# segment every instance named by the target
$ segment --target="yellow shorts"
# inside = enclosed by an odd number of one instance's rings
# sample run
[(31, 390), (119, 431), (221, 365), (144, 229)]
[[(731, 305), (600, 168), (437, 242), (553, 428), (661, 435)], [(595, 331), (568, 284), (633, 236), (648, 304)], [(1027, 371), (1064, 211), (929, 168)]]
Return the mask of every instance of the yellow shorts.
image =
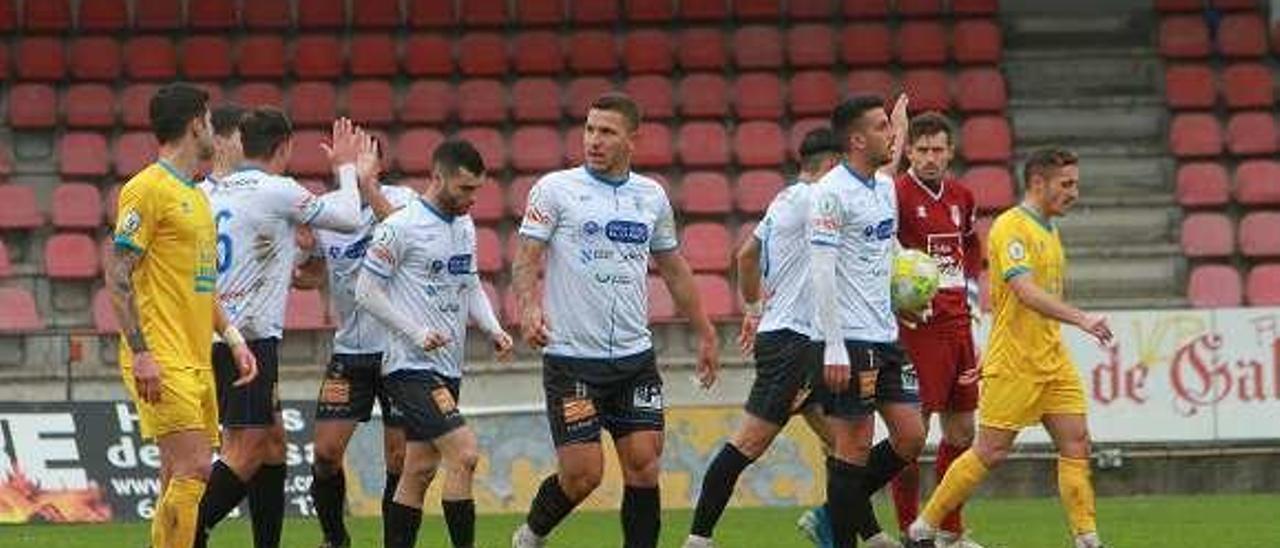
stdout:
[(211, 369), (166, 368), (162, 366), (161, 391), (160, 402), (153, 404), (141, 401), (136, 390), (131, 369), (122, 367), (122, 377), (132, 400), (137, 408), (143, 439), (153, 439), (174, 433), (186, 431), (201, 431), (205, 433), (212, 447), (220, 446), (220, 436), (215, 377)]
[(980, 426), (1009, 430), (1017, 430), (1041, 423), (1043, 416), (1051, 414), (1086, 414), (1087, 404), (1083, 387), (1075, 367), (1063, 367), (1060, 374), (1044, 379), (1008, 373), (985, 374), (982, 381), (978, 409)]

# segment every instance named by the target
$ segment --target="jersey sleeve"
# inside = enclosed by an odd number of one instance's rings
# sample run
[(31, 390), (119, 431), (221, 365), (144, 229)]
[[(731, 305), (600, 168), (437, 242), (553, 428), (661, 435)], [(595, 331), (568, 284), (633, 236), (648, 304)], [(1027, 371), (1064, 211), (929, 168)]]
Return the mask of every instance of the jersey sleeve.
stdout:
[(397, 227), (391, 224), (383, 223), (376, 227), (370, 244), (362, 264), (363, 269), (373, 273), (383, 279), (389, 279), (401, 261), (402, 257), (403, 244), (401, 240), (404, 235), (398, 234)]
[(325, 209), (325, 201), (291, 179), (287, 179), (276, 186), (275, 190), (271, 195), (275, 203), (271, 204), (294, 224), (308, 225)]
[(809, 213), (810, 241), (814, 245), (839, 246), (840, 234), (844, 219), (843, 207), (837, 193), (828, 185), (820, 183), (814, 192)]
[(561, 216), (561, 207), (551, 179), (544, 177), (531, 188), (528, 198), (526, 209), (519, 231), (519, 235), (546, 242), (550, 240), (559, 224)]
[(665, 192), (660, 190), (660, 197), (659, 210), (654, 226), (654, 234), (650, 241), (650, 252), (665, 252), (677, 249), (679, 245), (673, 209)]
[(408, 205), (416, 197), (416, 193), (407, 187), (399, 186), (384, 186), (381, 192), (393, 208), (397, 209)]
[(1020, 224), (1010, 219), (1004, 219), (1005, 222), (997, 222), (991, 231), (988, 248), (992, 268), (998, 272), (1002, 280), (1007, 281), (1017, 276), (1031, 272), (1030, 243)]
[(162, 209), (155, 203), (159, 198), (158, 193), (148, 188), (139, 180), (122, 188), (118, 200), (117, 221), (113, 236), (114, 245), (131, 249), (140, 252), (145, 252), (150, 244), (158, 226)]

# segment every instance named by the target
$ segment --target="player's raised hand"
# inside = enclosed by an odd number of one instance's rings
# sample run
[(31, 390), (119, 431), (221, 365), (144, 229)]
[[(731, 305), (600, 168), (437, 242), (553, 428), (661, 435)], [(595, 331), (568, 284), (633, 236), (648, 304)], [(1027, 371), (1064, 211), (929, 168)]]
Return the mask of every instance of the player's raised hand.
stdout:
[(1099, 314), (1085, 314), (1079, 325), (1080, 328), (1097, 339), (1099, 343), (1107, 346), (1111, 345), (1113, 341), (1113, 334), (1109, 326), (1108, 320), (1106, 316)]
[(446, 334), (434, 331), (428, 331), (426, 334), (422, 343), (422, 347), (426, 352), (430, 352), (444, 346), (449, 343), (450, 339)]
[(497, 359), (501, 361), (509, 361), (513, 356), (514, 342), (511, 336), (503, 330), (492, 337)]
[(320, 144), (328, 157), (332, 166), (337, 167), (342, 165), (356, 163), (360, 149), (360, 136), (363, 132), (348, 119), (344, 117), (334, 121), (332, 129), (331, 144)]
[(161, 382), (159, 366), (150, 352), (140, 352), (134, 354), (132, 367), (135, 386), (138, 395), (143, 401), (154, 404), (159, 403), (161, 399)]
[(842, 393), (848, 389), (851, 376), (851, 366), (847, 364), (825, 364), (823, 374), (824, 382), (828, 388), (834, 393)]
[(240, 387), (247, 385), (255, 379), (258, 373), (258, 367), (256, 358), (252, 352), (246, 344), (231, 345), (231, 350), (234, 357), (239, 375), (233, 383), (233, 386)]
[(909, 104), (909, 96), (905, 93), (901, 93), (897, 98), (890, 114), (890, 119), (891, 127), (896, 129), (903, 127), (909, 123), (909, 114), (908, 110)]
[(750, 357), (754, 349), (755, 336), (761, 319), (759, 315), (745, 313), (738, 339), (739, 347), (744, 357)]
[(361, 183), (365, 183), (370, 181), (377, 182), (381, 169), (381, 163), (379, 159), (379, 145), (377, 140), (371, 133), (361, 132), (357, 157), (356, 164), (358, 178)]
[(705, 389), (709, 388), (714, 385), (718, 377), (719, 363), (718, 358), (719, 340), (713, 329), (711, 332), (701, 335), (699, 340), (698, 361), (696, 372), (699, 385)]
[(522, 337), (528, 345), (534, 348), (541, 348), (546, 346), (549, 342), (549, 325), (547, 319), (540, 306), (531, 306), (522, 311), (521, 316), (521, 323)]

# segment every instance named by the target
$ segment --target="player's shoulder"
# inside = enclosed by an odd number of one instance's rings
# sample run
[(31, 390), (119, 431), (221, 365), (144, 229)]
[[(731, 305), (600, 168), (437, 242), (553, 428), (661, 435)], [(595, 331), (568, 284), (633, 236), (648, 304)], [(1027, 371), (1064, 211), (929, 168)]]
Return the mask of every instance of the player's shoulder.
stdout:
[(535, 189), (553, 189), (573, 184), (579, 181), (586, 176), (585, 171), (582, 167), (575, 167), (549, 172), (543, 175), (536, 180), (534, 186)]
[(136, 173), (126, 181), (120, 190), (141, 190), (147, 188), (159, 186), (164, 181), (171, 176), (159, 163), (152, 163)]
[(1004, 211), (996, 217), (991, 226), (991, 234), (1003, 234), (1024, 232), (1027, 227), (1027, 218), (1017, 205)]
[(410, 202), (417, 197), (417, 193), (411, 189), (405, 186), (388, 184), (382, 184), (381, 189), (382, 196), (389, 201), (393, 207), (401, 207)]

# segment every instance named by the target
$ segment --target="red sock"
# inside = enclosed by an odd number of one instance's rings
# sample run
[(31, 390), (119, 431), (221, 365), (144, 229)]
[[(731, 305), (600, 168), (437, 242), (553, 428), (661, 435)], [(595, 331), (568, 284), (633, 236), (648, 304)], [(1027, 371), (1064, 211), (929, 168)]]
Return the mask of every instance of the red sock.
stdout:
[(912, 463), (901, 470), (891, 482), (891, 490), (900, 532), (906, 532), (910, 525), (917, 518), (919, 506), (919, 488), (920, 472), (917, 464)]
[[(966, 448), (957, 447), (944, 442), (940, 442), (935, 463), (935, 471), (939, 483), (952, 462), (964, 452)], [(946, 515), (939, 529), (958, 534), (963, 533), (962, 513), (963, 503)]]

